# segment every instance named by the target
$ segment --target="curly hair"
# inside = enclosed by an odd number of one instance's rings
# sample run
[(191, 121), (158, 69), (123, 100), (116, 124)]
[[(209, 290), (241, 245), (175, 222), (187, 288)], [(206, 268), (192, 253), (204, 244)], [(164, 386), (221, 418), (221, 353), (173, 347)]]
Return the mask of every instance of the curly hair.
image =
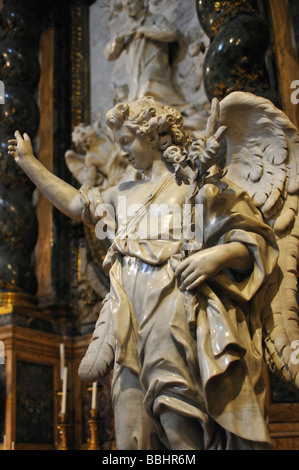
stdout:
[(189, 140), (189, 136), (183, 129), (183, 117), (179, 111), (168, 106), (163, 105), (151, 97), (146, 97), (129, 103), (119, 103), (114, 108), (107, 112), (105, 121), (107, 126), (113, 130), (119, 130), (125, 122), (130, 129), (135, 131), (137, 135), (149, 135), (154, 137), (160, 150), (164, 153), (170, 146), (179, 146), (182, 150)]

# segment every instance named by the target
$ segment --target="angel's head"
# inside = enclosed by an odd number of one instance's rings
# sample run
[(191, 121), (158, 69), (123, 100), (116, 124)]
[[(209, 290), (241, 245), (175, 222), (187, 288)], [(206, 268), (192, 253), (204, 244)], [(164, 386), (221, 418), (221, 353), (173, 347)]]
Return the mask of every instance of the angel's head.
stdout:
[(183, 148), (189, 139), (189, 137), (183, 129), (183, 119), (180, 112), (168, 106), (164, 106), (151, 97), (147, 97), (128, 103), (119, 103), (106, 114), (106, 123), (113, 131), (115, 137), (122, 150), (124, 155), (136, 169), (146, 170), (150, 167), (155, 159), (160, 159), (167, 158), (169, 154), (168, 149), (174, 146)]
[(78, 150), (78, 151), (82, 150), (83, 152), (88, 150), (92, 147), (98, 142), (98, 137), (96, 129), (93, 126), (89, 125), (79, 124), (79, 125), (75, 127), (72, 133), (72, 141)]
[(123, 6), (131, 17), (137, 18), (143, 14), (147, 6), (147, 0), (122, 0), (122, 4)]

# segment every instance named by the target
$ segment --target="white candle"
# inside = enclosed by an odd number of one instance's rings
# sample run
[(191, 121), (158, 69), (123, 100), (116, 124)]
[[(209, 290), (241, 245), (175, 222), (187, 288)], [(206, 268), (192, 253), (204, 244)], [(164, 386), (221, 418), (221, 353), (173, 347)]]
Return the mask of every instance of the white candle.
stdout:
[(11, 448), (11, 450), (14, 450), (15, 449), (15, 445), (14, 441), (12, 441)]
[(66, 367), (64, 367), (63, 376), (63, 382), (62, 395), (61, 414), (66, 414), (66, 408), (67, 390), (67, 376), (68, 368)]
[(95, 382), (93, 383), (92, 392), (92, 399), (91, 408), (93, 409), (97, 409), (97, 382)]
[(60, 343), (60, 376), (62, 381), (63, 379), (64, 370), (65, 364), (65, 356), (64, 343)]

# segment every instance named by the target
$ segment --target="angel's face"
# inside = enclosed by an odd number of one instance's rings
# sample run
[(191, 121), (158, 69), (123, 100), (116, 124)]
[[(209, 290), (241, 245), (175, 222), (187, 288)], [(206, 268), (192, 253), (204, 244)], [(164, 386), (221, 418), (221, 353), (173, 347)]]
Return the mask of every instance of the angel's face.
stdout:
[(136, 133), (136, 129), (133, 129), (125, 123), (119, 130), (115, 130), (114, 133), (116, 140), (120, 147), (122, 151), (122, 156), (126, 159), (132, 164), (135, 169), (140, 170), (146, 170), (150, 169), (153, 163), (154, 159), (159, 158), (160, 154), (154, 142), (150, 143), (150, 138), (146, 135), (141, 135)]

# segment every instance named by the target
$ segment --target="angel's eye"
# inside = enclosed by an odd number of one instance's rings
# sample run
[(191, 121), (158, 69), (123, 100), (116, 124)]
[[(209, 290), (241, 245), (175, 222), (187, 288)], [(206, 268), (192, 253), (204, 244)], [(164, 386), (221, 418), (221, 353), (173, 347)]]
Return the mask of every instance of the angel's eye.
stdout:
[(127, 145), (131, 142), (130, 141), (129, 137), (123, 137), (120, 139), (120, 143), (122, 146)]

